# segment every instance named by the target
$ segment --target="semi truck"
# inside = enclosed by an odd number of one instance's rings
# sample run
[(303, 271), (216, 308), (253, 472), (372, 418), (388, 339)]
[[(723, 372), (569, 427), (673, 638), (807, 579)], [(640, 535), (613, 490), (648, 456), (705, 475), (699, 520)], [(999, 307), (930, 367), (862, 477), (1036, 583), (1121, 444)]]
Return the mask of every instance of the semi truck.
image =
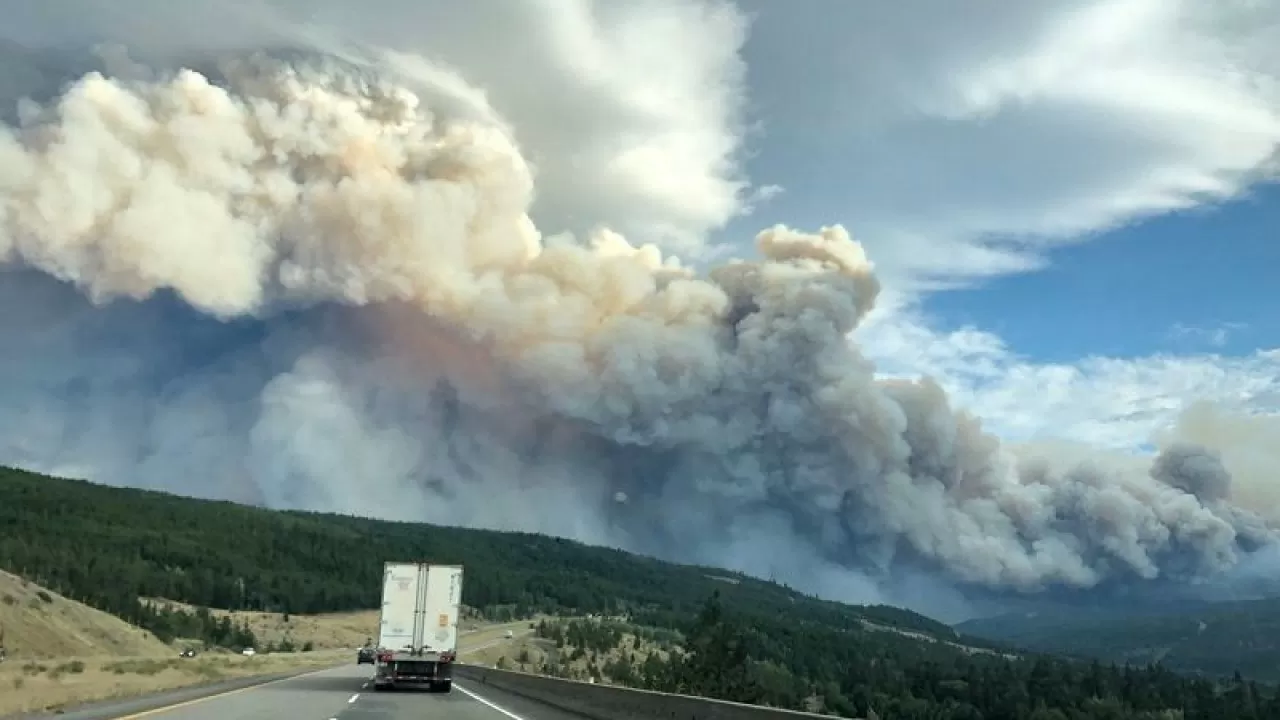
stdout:
[(385, 562), (384, 567), (380, 626), (375, 659), (374, 689), (380, 691), (401, 687), (425, 687), (438, 692), (451, 692), (453, 664), (457, 656), (458, 627), (463, 577), (463, 566), (425, 563)]

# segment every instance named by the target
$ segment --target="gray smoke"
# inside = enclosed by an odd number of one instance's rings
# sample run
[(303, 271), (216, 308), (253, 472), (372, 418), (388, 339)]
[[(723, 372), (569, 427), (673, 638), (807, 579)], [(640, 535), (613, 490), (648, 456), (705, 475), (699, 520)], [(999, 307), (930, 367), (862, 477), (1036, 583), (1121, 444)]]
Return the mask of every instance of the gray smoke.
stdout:
[(23, 102), (0, 137), (0, 460), (105, 481), (264, 504), (474, 526), (541, 531), (680, 559), (728, 565), (851, 599), (896, 599), (922, 606), (945, 585), (1025, 592), (1220, 575), (1277, 536), (1266, 520), (1231, 504), (1231, 478), (1216, 454), (1192, 443), (1171, 444), (1146, 472), (1014, 457), (931, 381), (882, 381), (849, 337), (874, 305), (880, 287), (860, 246), (838, 225), (808, 234), (777, 225), (755, 237), (757, 257), (698, 273), (605, 229), (580, 242), (545, 235), (529, 218), (535, 175), (507, 127), (448, 84), (411, 86), (363, 65), (317, 56), (238, 55), (174, 70), (115, 60), (116, 73), (86, 72), (42, 103)]
[(1151, 470), (1152, 475), (1162, 482), (1191, 494), (1203, 502), (1218, 502), (1228, 499), (1231, 479), (1218, 454), (1206, 451), (1203, 447), (1182, 443), (1176, 443), (1165, 448), (1157, 458)]

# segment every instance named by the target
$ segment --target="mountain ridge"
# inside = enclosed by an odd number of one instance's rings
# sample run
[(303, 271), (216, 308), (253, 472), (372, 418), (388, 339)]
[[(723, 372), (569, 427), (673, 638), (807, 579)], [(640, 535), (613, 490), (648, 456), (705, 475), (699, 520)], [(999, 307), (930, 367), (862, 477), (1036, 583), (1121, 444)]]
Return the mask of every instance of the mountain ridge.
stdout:
[(1280, 597), (1208, 603), (1151, 610), (1128, 608), (1048, 608), (1040, 611), (1016, 612), (965, 621), (954, 626), (963, 634), (976, 636), (1030, 650), (1071, 657), (1141, 665), (1158, 663), (1179, 672), (1226, 678), (1238, 671), (1247, 677), (1271, 683), (1280, 683)]
[[(75, 527), (78, 537), (88, 536), (124, 555), (136, 546), (138, 557), (130, 565), (148, 594), (211, 607), (308, 613), (376, 608), (381, 564), (361, 566), (353, 583), (334, 576), (341, 589), (295, 593), (285, 602), (293, 583), (315, 583), (320, 567), (285, 568), (281, 582), (263, 582), (237, 593), (221, 586), (208, 597), (196, 597), (213, 580), (199, 567), (206, 562), (226, 571), (236, 570), (233, 558), (207, 553), (208, 516), (218, 517), (240, 536), (267, 533), (253, 560), (298, 559), (288, 547), (290, 541), (322, 545), (333, 552), (340, 543), (367, 541), (370, 556), (396, 557), (395, 543), (415, 557), (469, 564), (467, 603), (482, 606), (512, 599), (512, 594), (493, 578), (493, 549), (482, 543), (502, 537), (523, 542), (526, 547), (512, 546), (516, 561), (552, 557), (562, 566), (572, 560), (585, 566), (621, 563), (626, 571), (604, 566), (595, 579), (627, 589), (626, 595), (660, 608), (674, 592), (677, 608), (694, 608), (716, 588), (725, 588), (729, 600), (748, 592), (755, 608), (783, 611), (798, 602), (836, 628), (863, 622), (920, 633), (952, 642), (962, 639), (951, 626), (913, 611), (886, 605), (853, 605), (820, 599), (780, 584), (724, 568), (673, 563), (642, 555), (539, 534), (485, 530), (291, 510), (274, 510), (228, 501), (191, 498), (161, 491), (110, 486), (72, 478), (61, 478), (15, 469), (0, 471), (0, 519), (21, 530), (25, 526), (42, 539), (42, 552), (67, 559), (71, 537), (54, 532), (55, 527)], [(25, 572), (39, 554), (31, 545), (0, 538), (0, 565), (56, 586), (83, 584), (79, 577), (90, 570), (68, 571), (75, 563), (46, 563), (35, 572)], [(566, 610), (619, 610), (592, 598), (575, 597), (574, 587), (541, 587)], [(521, 576), (525, 568), (506, 567), (502, 572)], [(139, 512), (152, 520), (138, 524)]]

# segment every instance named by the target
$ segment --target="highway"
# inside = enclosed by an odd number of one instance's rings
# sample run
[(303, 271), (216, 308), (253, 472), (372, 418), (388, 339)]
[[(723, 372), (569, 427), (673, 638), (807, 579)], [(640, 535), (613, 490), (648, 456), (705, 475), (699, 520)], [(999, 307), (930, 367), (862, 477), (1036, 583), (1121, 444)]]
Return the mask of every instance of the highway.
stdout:
[[(429, 720), (436, 718), (455, 720), (578, 720), (582, 719), (491, 687), (472, 688), (465, 682), (455, 682), (451, 693), (432, 693), (426, 690), (375, 692), (372, 687), (373, 665), (356, 665), (353, 651), (351, 664), (253, 685), (232, 681), (225, 690), (209, 695), (207, 691), (179, 689), (152, 696), (97, 704), (55, 715), (63, 720), (263, 720)], [(460, 639), (462, 657), (513, 640), (504, 634), (511, 630), (517, 639), (530, 633), (526, 620), (462, 632)], [(56, 717), (49, 715), (32, 715), (28, 718)]]
[(373, 692), (371, 684), (372, 666), (351, 664), (175, 704), (168, 707), (131, 713), (119, 706), (72, 711), (60, 716), (66, 720), (234, 720), (434, 720), (582, 720), (577, 716), (547, 708), (535, 702), (488, 687), (478, 689), (456, 681), (452, 692), (447, 694), (422, 691)]

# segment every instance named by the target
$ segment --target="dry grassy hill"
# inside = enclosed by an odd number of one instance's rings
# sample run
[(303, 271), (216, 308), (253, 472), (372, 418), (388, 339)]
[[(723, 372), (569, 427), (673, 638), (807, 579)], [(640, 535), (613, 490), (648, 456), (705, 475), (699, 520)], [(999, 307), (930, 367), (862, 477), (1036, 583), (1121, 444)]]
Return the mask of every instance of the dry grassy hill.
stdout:
[(106, 657), (167, 655), (173, 653), (169, 647), (151, 634), (110, 615), (64, 597), (10, 573), (0, 570), (0, 628), (9, 661), (77, 657)]
[[(0, 569), (0, 628), (7, 657), (0, 665), (0, 718), (15, 713), (54, 710), (96, 700), (137, 695), (222, 679), (355, 662), (354, 649), (378, 633), (378, 611), (287, 616), (277, 613), (210, 611), (216, 617), (229, 616), (235, 623), (247, 622), (264, 649), (290, 641), (297, 649), (309, 644), (315, 652), (279, 652), (248, 657), (221, 651), (205, 652), (195, 658), (178, 658), (178, 648), (163, 642), (150, 633), (113, 616), (74, 601), (13, 574)], [(468, 610), (460, 641), (464, 655), (474, 650), (499, 649), (531, 632), (528, 621), (504, 623), (487, 622)], [(160, 600), (148, 601), (190, 611), (192, 606)], [(516, 636), (509, 641), (505, 636), (509, 630)], [(177, 640), (174, 645), (190, 645)]]
[[(58, 708), (102, 699), (142, 694), (227, 678), (271, 673), (289, 669), (327, 666), (354, 659), (344, 651), (275, 654), (246, 657), (228, 653), (209, 653), (193, 659), (178, 658), (176, 649), (147, 632), (110, 615), (74, 601), (13, 574), (0, 570), (0, 629), (7, 658), (0, 665), (0, 716)], [(316, 628), (315, 637), (332, 636), (345, 623), (326, 616), (321, 618), (291, 618), (289, 624)], [(271, 618), (264, 616), (261, 623), (271, 625)]]
[[(216, 618), (229, 617), (234, 624), (246, 623), (262, 647), (279, 646), (286, 641), (299, 648), (308, 643), (315, 649), (355, 649), (378, 635), (379, 617), (377, 610), (311, 615), (290, 615), (275, 613), (210, 609), (210, 613)], [(194, 606), (169, 600), (155, 598), (143, 600), (156, 606), (184, 610), (190, 612), (195, 610)]]

